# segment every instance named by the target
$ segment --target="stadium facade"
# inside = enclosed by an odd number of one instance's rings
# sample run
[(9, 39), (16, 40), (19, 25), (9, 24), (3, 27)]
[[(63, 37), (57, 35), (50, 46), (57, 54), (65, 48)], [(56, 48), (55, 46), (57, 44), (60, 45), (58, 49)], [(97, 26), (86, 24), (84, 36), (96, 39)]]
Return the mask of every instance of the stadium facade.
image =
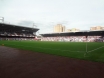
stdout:
[(10, 24), (2, 23), (0, 23), (0, 40), (34, 40), (36, 35), (36, 33), (39, 29), (38, 28), (34, 28), (22, 26)]

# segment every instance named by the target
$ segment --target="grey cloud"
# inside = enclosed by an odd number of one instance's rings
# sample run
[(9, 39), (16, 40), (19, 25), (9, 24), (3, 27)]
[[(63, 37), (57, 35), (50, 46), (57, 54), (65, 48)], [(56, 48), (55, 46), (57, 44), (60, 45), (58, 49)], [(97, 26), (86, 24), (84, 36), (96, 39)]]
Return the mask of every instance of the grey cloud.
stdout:
[(31, 21), (21, 21), (17, 23), (18, 25), (27, 26), (33, 26), (33, 23), (35, 22)]
[(52, 32), (53, 30), (53, 24), (51, 23), (46, 23), (38, 22), (34, 23), (34, 21), (21, 21), (17, 23), (18, 25), (25, 26), (30, 26), (28, 27), (32, 26), (31, 27), (33, 26), (33, 22), (37, 27), (38, 28), (40, 29), (39, 32), (39, 33), (48, 32)]

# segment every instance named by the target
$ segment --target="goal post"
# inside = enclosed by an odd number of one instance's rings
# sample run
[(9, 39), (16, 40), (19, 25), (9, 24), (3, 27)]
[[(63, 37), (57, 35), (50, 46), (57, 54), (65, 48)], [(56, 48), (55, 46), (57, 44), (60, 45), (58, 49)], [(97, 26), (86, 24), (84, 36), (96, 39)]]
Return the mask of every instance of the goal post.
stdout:
[[(89, 41), (90, 35), (89, 37), (87, 33), (86, 38), (85, 49), (84, 56), (85, 58), (88, 53), (96, 51), (96, 50), (104, 48), (104, 45), (103, 40), (104, 40), (102, 35), (100, 40), (99, 36), (96, 36), (94, 37), (95, 39), (94, 38), (95, 42), (93, 45), (93, 49), (92, 47), (91, 49), (92, 45), (89, 43), (90, 39)], [(97, 37), (98, 37), (99, 38), (97, 38)], [(97, 40), (98, 39), (98, 42)]]
[(87, 45), (88, 39), (88, 35), (86, 35), (86, 45), (85, 46), (86, 50), (84, 54), (84, 58), (85, 57), (88, 51), (88, 43)]

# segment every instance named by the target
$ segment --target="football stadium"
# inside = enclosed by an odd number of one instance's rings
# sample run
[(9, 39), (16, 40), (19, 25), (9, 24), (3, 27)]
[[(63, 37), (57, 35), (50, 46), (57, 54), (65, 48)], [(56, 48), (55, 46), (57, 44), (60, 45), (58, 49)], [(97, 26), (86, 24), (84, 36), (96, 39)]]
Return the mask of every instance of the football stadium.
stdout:
[(0, 78), (104, 78), (104, 0), (0, 0)]
[[(38, 28), (34, 28), (22, 26), (15, 25), (3, 23), (0, 23), (0, 52), (1, 50), (0, 56), (0, 61), (5, 62), (3, 60), (4, 60), (8, 59), (8, 61), (9, 61), (15, 57), (19, 59), (20, 59), (17, 53), (14, 53), (18, 50), (20, 50), (22, 54), (21, 56), (29, 61), (33, 61), (34, 60), (29, 57), (36, 58), (36, 56), (39, 62), (39, 59), (44, 59), (44, 57), (48, 59), (50, 57), (54, 59), (55, 58), (61, 59), (62, 58), (68, 58), (74, 61), (75, 63), (77, 59), (77, 63), (83, 63), (78, 61), (79, 60), (83, 60), (89, 63), (89, 62), (98, 63), (96, 64), (103, 63), (104, 61), (104, 30), (94, 31), (88, 31), (70, 32), (55, 33), (51, 33), (39, 34), (42, 36), (37, 36), (36, 33), (39, 29)], [(31, 53), (33, 53), (32, 56), (28, 56), (32, 54)], [(48, 56), (43, 56), (42, 54), (46, 55)], [(41, 54), (36, 54), (36, 53), (40, 53)], [(88, 68), (89, 67), (85, 68), (88, 69)], [(26, 56), (23, 55), (25, 54)], [(84, 65), (86, 64), (85, 62)], [(100, 69), (95, 69), (98, 70)], [(28, 53), (29, 51), (30, 53)], [(8, 53), (9, 52), (11, 53)], [(5, 59), (4, 58), (5, 56)], [(29, 59), (31, 60), (28, 60)]]
[(33, 51), (50, 54), (61, 56), (63, 56), (71, 58), (75, 58), (89, 60), (91, 61), (104, 62), (104, 31), (87, 31), (71, 32), (57, 33), (53, 33), (39, 34), (41, 35), (40, 39), (35, 33), (40, 29), (34, 28), (25, 27), (13, 25), (1, 23), (0, 26), (0, 43), (1, 45), (11, 47), (20, 49), (29, 50)]

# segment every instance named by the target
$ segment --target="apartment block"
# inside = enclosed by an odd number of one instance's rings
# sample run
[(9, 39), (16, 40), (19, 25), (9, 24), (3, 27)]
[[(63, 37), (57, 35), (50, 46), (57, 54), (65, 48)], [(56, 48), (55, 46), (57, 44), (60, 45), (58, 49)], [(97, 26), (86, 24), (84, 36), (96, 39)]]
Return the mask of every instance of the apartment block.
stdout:
[(104, 27), (100, 26), (95, 26), (97, 27), (90, 27), (90, 31), (91, 29), (92, 31), (95, 30), (104, 30)]
[(58, 25), (54, 26), (54, 32), (58, 32), (57, 33), (61, 32), (65, 32), (65, 26), (64, 26), (61, 24), (56, 24)]

